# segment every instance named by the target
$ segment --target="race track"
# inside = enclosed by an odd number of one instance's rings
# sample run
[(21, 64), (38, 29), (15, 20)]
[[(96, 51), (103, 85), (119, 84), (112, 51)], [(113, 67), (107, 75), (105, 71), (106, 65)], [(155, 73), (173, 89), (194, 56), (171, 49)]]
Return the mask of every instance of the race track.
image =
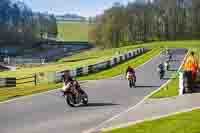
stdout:
[(153, 91), (157, 89), (169, 79), (171, 73), (178, 69), (186, 53), (186, 49), (174, 49), (173, 52), (175, 61), (171, 62), (171, 66), (173, 69), (173, 71), (168, 72), (165, 80), (160, 80), (156, 72), (157, 64), (164, 60), (164, 56), (158, 56), (136, 70), (137, 80), (137, 88), (129, 88), (127, 82), (124, 78), (124, 76), (118, 76), (114, 78), (96, 81), (90, 81), (83, 84), (83, 89), (84, 87), (89, 96), (89, 105), (84, 107), (71, 108), (65, 103), (64, 99), (60, 95), (59, 91), (57, 90), (45, 93), (30, 97), (22, 98), (13, 101), (2, 103), (0, 105), (0, 133), (81, 133), (89, 129), (97, 126), (103, 122), (125, 110), (135, 105), (142, 100), (142, 99)]

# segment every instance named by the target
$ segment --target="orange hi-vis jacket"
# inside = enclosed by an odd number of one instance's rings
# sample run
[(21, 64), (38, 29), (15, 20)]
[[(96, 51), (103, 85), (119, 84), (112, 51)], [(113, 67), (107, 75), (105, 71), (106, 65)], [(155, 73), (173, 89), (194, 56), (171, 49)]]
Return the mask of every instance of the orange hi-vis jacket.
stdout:
[(184, 70), (189, 71), (193, 71), (193, 72), (198, 70), (198, 62), (197, 58), (193, 57), (194, 56), (191, 56), (187, 57), (187, 58), (184, 64)]

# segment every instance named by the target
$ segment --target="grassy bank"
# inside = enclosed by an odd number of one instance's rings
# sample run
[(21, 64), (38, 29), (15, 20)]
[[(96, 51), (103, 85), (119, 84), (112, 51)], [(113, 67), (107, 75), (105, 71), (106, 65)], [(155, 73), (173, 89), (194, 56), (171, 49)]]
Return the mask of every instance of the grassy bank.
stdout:
[(58, 38), (63, 40), (66, 41), (88, 41), (88, 34), (90, 25), (86, 22), (58, 22)]
[(141, 123), (125, 128), (113, 130), (114, 131), (104, 132), (105, 133), (199, 133), (200, 131), (200, 119), (199, 114), (200, 116), (200, 110), (194, 110), (194, 111), (183, 113), (172, 116), (165, 118), (157, 119), (159, 120), (148, 121)]

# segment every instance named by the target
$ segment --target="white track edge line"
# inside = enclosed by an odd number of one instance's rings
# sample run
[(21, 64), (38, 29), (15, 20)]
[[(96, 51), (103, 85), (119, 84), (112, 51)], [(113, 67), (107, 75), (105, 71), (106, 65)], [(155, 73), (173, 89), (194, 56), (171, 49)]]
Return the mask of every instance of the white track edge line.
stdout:
[(199, 107), (195, 107), (181, 110), (181, 111), (174, 112), (162, 115), (151, 117), (153, 118), (142, 119), (144, 120), (138, 120), (134, 122), (129, 122), (125, 124), (121, 124), (118, 126), (111, 127), (107, 128), (103, 128), (99, 131), (102, 132), (111, 131), (117, 129), (124, 128), (137, 124), (144, 122), (149, 122), (155, 120), (162, 119), (160, 118), (165, 118), (170, 116), (177, 115), (183, 113), (190, 112), (195, 110), (200, 109), (200, 105)]

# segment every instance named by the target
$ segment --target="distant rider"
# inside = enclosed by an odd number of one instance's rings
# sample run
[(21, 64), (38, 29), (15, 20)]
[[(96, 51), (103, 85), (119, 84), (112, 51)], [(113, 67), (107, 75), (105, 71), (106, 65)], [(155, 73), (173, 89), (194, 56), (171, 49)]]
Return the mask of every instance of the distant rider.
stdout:
[(130, 67), (132, 66), (127, 66), (129, 67), (126, 69), (126, 78), (128, 79), (129, 78), (129, 74), (132, 74), (134, 77), (136, 83), (136, 76), (134, 68)]
[(162, 74), (164, 74), (165, 72), (165, 68), (164, 63), (161, 63), (159, 64), (157, 69), (160, 74), (164, 73)]

